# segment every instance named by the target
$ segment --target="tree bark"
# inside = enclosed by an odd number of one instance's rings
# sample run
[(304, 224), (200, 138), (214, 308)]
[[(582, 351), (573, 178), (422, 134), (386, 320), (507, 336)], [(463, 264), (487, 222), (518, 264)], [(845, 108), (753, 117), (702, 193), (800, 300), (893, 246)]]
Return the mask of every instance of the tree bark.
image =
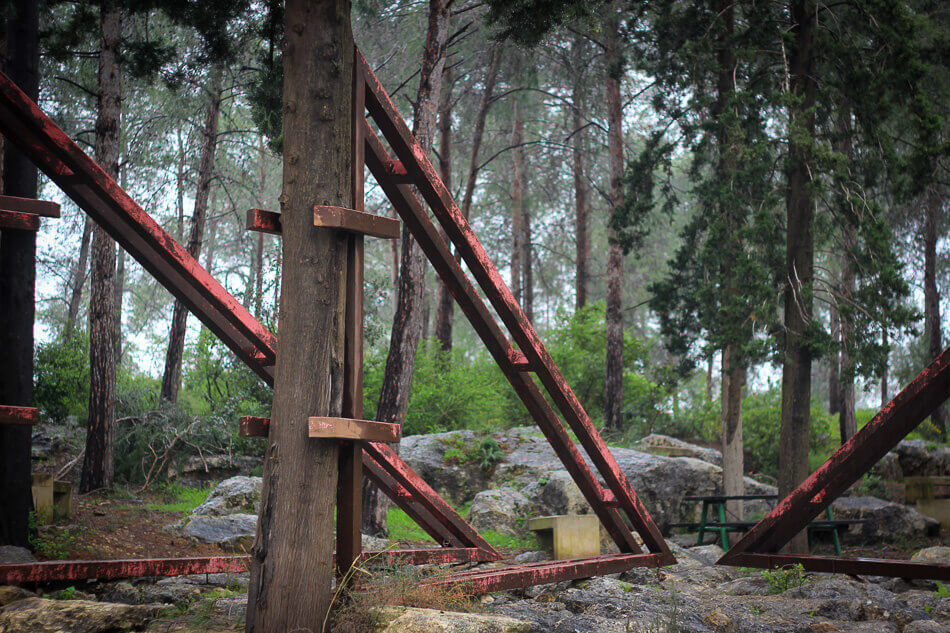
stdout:
[[(424, 326), (425, 256), (405, 225), (402, 230), (396, 304), (389, 351), (377, 409), (377, 421), (402, 424), (407, 410), (416, 353)], [(430, 153), (438, 120), (439, 106), (449, 30), (449, 0), (430, 0), (427, 35), (413, 120), (413, 133), (426, 154)], [(369, 534), (384, 534), (389, 501), (367, 480), (363, 486), (363, 527)]]
[(524, 239), (525, 235), (524, 226), (524, 194), (525, 160), (522, 144), (523, 140), (522, 122), (518, 100), (513, 103), (513, 116), (512, 131), (510, 143), (512, 147), (512, 183), (510, 192), (511, 200), (511, 250), (510, 254), (511, 286), (515, 300), (524, 307), (524, 254), (525, 250)]
[(588, 227), (588, 188), (584, 171), (584, 142), (586, 134), (584, 130), (583, 109), (582, 57), (583, 39), (579, 33), (574, 39), (572, 46), (573, 80), (572, 89), (572, 159), (575, 200), (575, 309), (580, 310), (587, 305), (589, 248)]
[[(722, 456), (723, 482), (723, 495), (745, 495), (744, 480), (744, 466), (742, 412), (742, 395), (746, 379), (746, 370), (737, 356), (737, 344), (728, 344), (722, 352), (721, 400)], [(730, 514), (728, 521), (743, 521), (743, 501), (729, 501), (726, 508)]]
[[(80, 486), (82, 492), (111, 487), (113, 479), (113, 425), (116, 382), (115, 301), (116, 244), (102, 227), (96, 226), (93, 230), (90, 307), (90, 390), (86, 444)], [(113, 5), (103, 5), (101, 12), (101, 39), (99, 55), (99, 83), (97, 119), (95, 129), (95, 159), (106, 173), (118, 181), (121, 117), (121, 72), (117, 57), (122, 31), (121, 12)]]
[[(943, 201), (938, 185), (932, 184), (927, 189), (924, 195), (924, 229), (923, 233), (924, 255), (924, 312), (928, 346), (929, 359), (935, 359), (943, 352), (939, 302), (940, 298), (937, 283), (936, 270), (938, 231), (938, 217)], [(931, 422), (942, 441), (947, 442), (947, 415), (945, 407), (941, 405), (931, 414)]]
[[(837, 400), (839, 419), (839, 434), (841, 445), (846, 442), (857, 432), (856, 423), (855, 390), (854, 383), (855, 375), (852, 354), (854, 347), (854, 326), (850, 311), (838, 313), (840, 344), (838, 371), (839, 394)], [(856, 287), (854, 259), (857, 247), (857, 239), (852, 221), (846, 220), (842, 224), (842, 236), (841, 291), (844, 296), (845, 305), (854, 304)], [(837, 119), (837, 125), (840, 138), (838, 145), (839, 152), (850, 159), (853, 147), (850, 109), (843, 105)], [(846, 205), (848, 201), (842, 201), (842, 205)]]
[[(214, 163), (217, 140), (217, 132), (221, 98), (223, 68), (219, 64), (213, 68), (207, 92), (209, 100), (203, 129), (195, 203), (187, 248), (189, 253), (196, 259), (199, 257), (203, 240), (211, 181), (214, 173)], [(182, 303), (176, 300), (174, 306), (161, 389), (161, 399), (172, 403), (176, 402), (181, 380), (181, 366), (187, 327), (188, 310)]]
[(89, 216), (85, 214), (83, 232), (80, 245), (79, 257), (73, 272), (66, 321), (64, 331), (66, 337), (71, 336), (78, 318), (79, 309), (81, 304), (82, 290), (87, 274), (89, 249), (94, 223)]
[[(4, 351), (4, 362), (0, 364), (0, 403), (13, 406), (31, 406), (33, 402), (33, 343), (36, 235), (33, 231), (1, 230), (0, 235), (0, 310), (0, 346)], [(23, 425), (0, 424), (0, 526), (0, 545), (12, 545), (31, 548), (29, 518), (33, 505), (31, 490), (31, 428)], [(6, 32), (7, 50), (5, 73), (35, 102), (39, 98), (38, 3), (32, 0), (18, 0), (7, 14)], [(37, 171), (32, 162), (11, 144), (5, 144), (3, 151), (3, 193), (7, 195), (35, 198), (37, 194)]]
[[(253, 303), (255, 316), (259, 318), (262, 312), (263, 292), (263, 266), (264, 244), (264, 232), (258, 232), (256, 243), (254, 265), (255, 270), (254, 301)], [(265, 203), (266, 189), (266, 158), (264, 138), (262, 134), (259, 139), (259, 181), (258, 204), (262, 208)]]
[(217, 242), (217, 231), (219, 222), (221, 222), (221, 218), (214, 215), (216, 207), (215, 200), (216, 189), (212, 187), (209, 197), (208, 222), (208, 236), (206, 240), (207, 244), (205, 266), (208, 273), (213, 275), (213, 267), (215, 259)]
[(354, 130), (352, 106), (354, 49), (350, 20), (350, 3), (346, 0), (287, 0), (285, 9), (283, 190), (281, 195), (283, 268), (279, 315), (279, 334), (271, 429), (265, 455), (262, 503), (253, 550), (246, 622), (247, 633), (286, 633), (290, 631), (320, 631), (330, 606), (338, 459), (338, 443), (308, 438), (307, 421), (310, 416), (336, 416), (342, 412), (347, 237), (339, 231), (313, 229), (314, 204), (353, 207), (351, 152)]
[[(439, 110), (439, 162), (440, 176), (448, 190), (452, 190), (451, 156), (452, 148), (452, 103), (453, 71), (448, 65), (444, 72), (442, 91)], [(434, 330), (439, 349), (445, 352), (450, 352), (452, 347), (454, 300), (445, 284), (440, 282), (438, 286), (437, 307)], [(447, 353), (445, 360), (449, 361)]]
[(888, 385), (889, 355), (889, 339), (887, 330), (883, 327), (881, 336), (883, 348), (886, 350), (887, 355), (884, 360), (884, 365), (882, 369), (881, 382), (881, 399), (880, 404), (881, 408), (885, 407), (889, 401)]
[[(780, 498), (787, 495), (804, 480), (808, 473), (808, 456), (810, 425), (811, 351), (807, 337), (807, 328), (813, 316), (812, 286), (814, 269), (813, 196), (811, 190), (810, 147), (815, 131), (814, 107), (816, 95), (814, 52), (815, 28), (814, 18), (815, 8), (813, 0), (792, 0), (789, 7), (791, 22), (789, 49), (789, 82), (791, 92), (788, 109), (789, 128), (788, 141), (789, 151), (786, 206), (786, 277), (784, 287), (784, 316), (785, 344), (783, 368), (778, 489)], [(793, 553), (804, 553), (808, 551), (807, 536), (803, 531), (791, 540), (786, 549)]]
[[(623, 381), (623, 323), (622, 300), (623, 278), (623, 253), (611, 229), (609, 236), (607, 269), (606, 332), (605, 425), (608, 430), (619, 431), (622, 427)], [(623, 115), (620, 88), (622, 57), (619, 48), (619, 16), (615, 10), (605, 24), (606, 56), (606, 99), (608, 123), (608, 139), (610, 198), (611, 214), (623, 204), (623, 143), (622, 120)]]
[(126, 255), (125, 251), (121, 246), (117, 246), (117, 257), (115, 283), (115, 304), (114, 308), (115, 314), (115, 360), (117, 367), (121, 366), (121, 362), (123, 350), (122, 337), (122, 308), (124, 292), (126, 265)]
[[(840, 412), (840, 353), (836, 350), (828, 355), (828, 411), (831, 416)], [(841, 340), (840, 327), (840, 316), (837, 307), (837, 298), (831, 297), (829, 309), (829, 327), (833, 345), (839, 345)]]
[[(401, 243), (401, 258), (398, 283), (397, 306), (394, 317), (390, 345), (377, 413), (378, 420), (390, 423), (401, 423), (405, 416), (408, 402), (416, 351), (423, 327), (423, 300), (425, 281), (425, 256), (407, 228), (403, 226)], [(420, 81), (413, 119), (413, 132), (423, 151), (428, 154), (431, 149), (438, 119), (438, 109), (449, 28), (448, 0), (430, 0), (428, 25)]]

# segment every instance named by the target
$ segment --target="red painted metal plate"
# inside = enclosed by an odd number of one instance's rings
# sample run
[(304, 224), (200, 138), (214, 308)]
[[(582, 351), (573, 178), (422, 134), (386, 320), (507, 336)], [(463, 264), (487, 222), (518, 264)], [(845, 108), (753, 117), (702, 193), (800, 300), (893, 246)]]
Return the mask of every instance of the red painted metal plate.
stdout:
[(8, 406), (0, 406), (0, 424), (34, 425), (38, 423), (38, 410), (32, 407)]
[(3, 195), (0, 195), (0, 210), (8, 211), (52, 218), (59, 218), (61, 214), (60, 209), (60, 205), (54, 202), (35, 199)]
[(4, 210), (0, 210), (0, 229), (9, 230), (34, 231), (38, 231), (40, 227), (40, 218), (36, 215), (13, 211)]

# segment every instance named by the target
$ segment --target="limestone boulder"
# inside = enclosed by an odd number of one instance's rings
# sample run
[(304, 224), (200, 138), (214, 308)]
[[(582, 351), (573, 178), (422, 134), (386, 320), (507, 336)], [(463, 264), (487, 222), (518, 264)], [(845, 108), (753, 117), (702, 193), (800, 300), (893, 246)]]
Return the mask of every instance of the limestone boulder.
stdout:
[(455, 504), (460, 505), (472, 500), (476, 493), (488, 486), (488, 475), (484, 469), (473, 460), (458, 459), (465, 447), (475, 445), (479, 440), (473, 431), (464, 430), (450, 432), (409, 436), (403, 438), (400, 443), (400, 456), (431, 486), (441, 495)]
[(189, 456), (179, 463), (170, 465), (168, 469), (168, 478), (177, 480), (187, 485), (204, 485), (209, 482), (218, 481), (239, 475), (248, 476), (263, 466), (263, 458), (252, 456), (219, 454), (221, 455), (197, 455)]
[(720, 451), (715, 449), (696, 445), (670, 436), (653, 433), (636, 442), (634, 447), (645, 452), (671, 457), (691, 457), (720, 466), (722, 462), (722, 455)]
[(468, 522), (477, 530), (490, 530), (514, 536), (520, 536), (526, 533), (527, 516), (536, 513), (536, 505), (523, 494), (514, 488), (508, 487), (503, 487), (483, 491), (476, 494), (472, 502), (467, 518)]
[(939, 533), (939, 523), (910, 507), (872, 497), (841, 497), (833, 503), (833, 509), (836, 519), (863, 519), (865, 523), (851, 526), (844, 536), (846, 541), (863, 543), (890, 542), (913, 536), (928, 535), (932, 536)]
[(52, 600), (41, 598), (28, 598), (11, 603), (0, 610), (0, 633), (120, 633), (139, 630), (157, 615), (161, 605), (134, 605), (98, 602), (83, 600)]
[(533, 629), (531, 623), (504, 616), (492, 614), (447, 612), (438, 610), (406, 607), (385, 607), (380, 610), (378, 632), (383, 633), (531, 633)]
[(950, 448), (939, 446), (922, 439), (905, 439), (898, 443), (893, 452), (897, 455), (903, 477), (916, 476), (943, 476), (950, 475)]
[(191, 514), (195, 515), (220, 516), (234, 514), (257, 514), (260, 510), (262, 487), (262, 478), (251, 476), (235, 476), (224, 480), (215, 486), (204, 503), (198, 506)]
[(946, 565), (950, 564), (950, 547), (946, 546), (935, 546), (922, 549), (914, 553), (910, 561), (934, 564), (942, 564)]
[(190, 538), (202, 543), (219, 545), (223, 550), (231, 552), (248, 552), (253, 542), (257, 523), (257, 516), (253, 514), (241, 513), (219, 516), (193, 515), (168, 527), (185, 537)]

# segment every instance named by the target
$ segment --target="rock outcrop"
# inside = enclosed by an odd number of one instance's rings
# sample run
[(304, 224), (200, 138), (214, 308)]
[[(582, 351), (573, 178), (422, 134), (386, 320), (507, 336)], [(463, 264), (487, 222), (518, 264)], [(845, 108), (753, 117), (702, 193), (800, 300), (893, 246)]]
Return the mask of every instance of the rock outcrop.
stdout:
[(205, 502), (200, 505), (193, 511), (194, 515), (220, 516), (239, 513), (255, 514), (259, 513), (262, 493), (262, 478), (249, 476), (234, 476), (218, 483), (209, 495)]
[(16, 601), (0, 609), (0, 633), (120, 633), (128, 631), (138, 631), (155, 616), (161, 607), (157, 605), (136, 605), (105, 603), (83, 600), (52, 600), (34, 597)]

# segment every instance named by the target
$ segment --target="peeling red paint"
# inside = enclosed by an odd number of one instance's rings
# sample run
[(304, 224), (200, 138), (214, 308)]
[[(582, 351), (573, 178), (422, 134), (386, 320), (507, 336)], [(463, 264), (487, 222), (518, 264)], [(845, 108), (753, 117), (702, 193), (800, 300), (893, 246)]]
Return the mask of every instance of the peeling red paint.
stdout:
[(0, 229), (10, 230), (33, 231), (37, 231), (40, 227), (40, 218), (36, 215), (13, 211), (5, 210), (0, 210)]
[(38, 410), (32, 407), (12, 406), (0, 405), (0, 424), (34, 425), (38, 423)]

